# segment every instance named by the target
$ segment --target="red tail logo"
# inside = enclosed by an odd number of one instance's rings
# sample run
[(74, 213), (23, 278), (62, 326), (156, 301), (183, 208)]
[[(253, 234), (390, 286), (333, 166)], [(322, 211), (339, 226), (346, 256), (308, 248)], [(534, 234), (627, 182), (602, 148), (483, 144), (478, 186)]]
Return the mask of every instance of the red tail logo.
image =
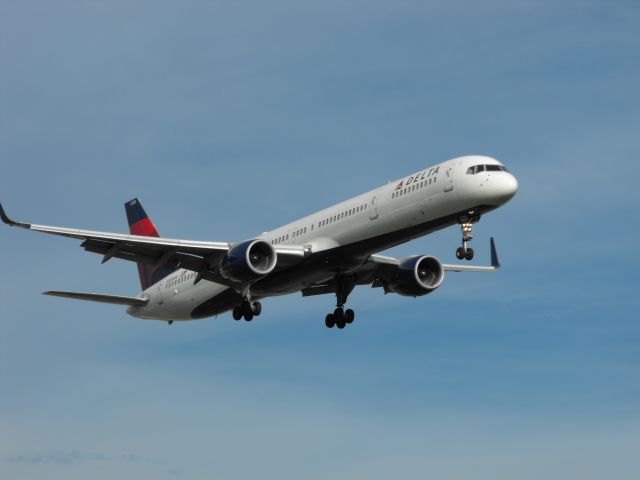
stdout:
[[(137, 198), (125, 203), (125, 208), (131, 234), (140, 236), (155, 237), (159, 237), (159, 233)], [(137, 263), (142, 289), (145, 290), (176, 270), (177, 269), (166, 266), (156, 270), (151, 264)]]

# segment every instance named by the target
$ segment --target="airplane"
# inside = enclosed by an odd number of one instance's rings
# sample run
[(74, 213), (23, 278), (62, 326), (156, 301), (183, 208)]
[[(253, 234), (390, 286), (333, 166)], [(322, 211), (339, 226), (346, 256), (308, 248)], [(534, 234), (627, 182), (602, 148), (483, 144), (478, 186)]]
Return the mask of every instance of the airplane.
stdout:
[(460, 226), (462, 239), (455, 253), (458, 260), (473, 260), (474, 252), (469, 243), (473, 238), (472, 227), (486, 214), (505, 204), (514, 197), (518, 188), (518, 181), (498, 160), (486, 156), (470, 155), (459, 157), (434, 165), (250, 239), (234, 242), (217, 242), (162, 238), (137, 198), (124, 204), (131, 234), (110, 233), (18, 222), (9, 218), (0, 203), (0, 218), (10, 226), (78, 239), (85, 250), (102, 255), (102, 264), (115, 257), (137, 263), (142, 292), (134, 297), (63, 291), (45, 291), (45, 295), (123, 305), (131, 316), (169, 322), (202, 319), (231, 311), (233, 319), (250, 321), (261, 314), (263, 298), (301, 292), (303, 297), (326, 294), (336, 295), (336, 308), (325, 317), (325, 327), (342, 329), (355, 320), (354, 310), (345, 308), (348, 297), (356, 286), (367, 285), (403, 296), (419, 297), (432, 293), (443, 283), (445, 271), (462, 272), (494, 272), (500, 267), (494, 240), (490, 240), (491, 263), (488, 267), (463, 264), (444, 264), (432, 255), (414, 255), (399, 259), (383, 255), (379, 252), (456, 224)]

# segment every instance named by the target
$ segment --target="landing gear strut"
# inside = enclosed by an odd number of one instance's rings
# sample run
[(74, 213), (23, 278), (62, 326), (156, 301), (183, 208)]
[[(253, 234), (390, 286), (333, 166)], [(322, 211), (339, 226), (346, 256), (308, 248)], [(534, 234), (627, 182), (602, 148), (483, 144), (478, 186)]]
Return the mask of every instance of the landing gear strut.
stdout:
[(347, 324), (351, 324), (354, 320), (355, 316), (354, 310), (350, 309), (345, 310), (344, 305), (346, 302), (349, 295), (355, 286), (355, 283), (351, 277), (339, 276), (335, 278), (336, 290), (336, 296), (337, 300), (336, 305), (336, 309), (331, 313), (327, 314), (325, 321), (326, 328), (332, 328), (335, 326), (339, 329), (344, 329)]
[(460, 260), (466, 259), (467, 260), (472, 260), (474, 256), (474, 250), (467, 245), (473, 238), (472, 230), (473, 224), (478, 222), (480, 220), (480, 216), (471, 211), (467, 216), (461, 217), (459, 221), (461, 229), (462, 239), (462, 245), (456, 251), (456, 257)]
[(257, 301), (255, 302), (251, 302), (247, 300), (243, 300), (240, 305), (234, 306), (232, 313), (233, 318), (237, 321), (243, 318), (248, 322), (261, 314), (262, 308), (261, 303)]

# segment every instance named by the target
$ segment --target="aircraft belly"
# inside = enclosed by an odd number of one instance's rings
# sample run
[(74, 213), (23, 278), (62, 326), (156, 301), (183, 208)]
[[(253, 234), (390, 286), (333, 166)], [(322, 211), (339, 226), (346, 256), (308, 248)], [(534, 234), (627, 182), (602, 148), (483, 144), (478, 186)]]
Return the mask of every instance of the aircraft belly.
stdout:
[(218, 315), (230, 310), (241, 302), (242, 299), (240, 294), (234, 291), (233, 289), (224, 287), (225, 289), (221, 292), (207, 299), (194, 307), (190, 313), (191, 318), (198, 319)]
[(227, 290), (226, 286), (221, 285), (205, 280), (203, 280), (195, 285), (189, 283), (185, 285), (180, 285), (175, 288), (166, 288), (162, 285), (156, 285), (148, 290), (149, 296), (149, 304), (142, 308), (131, 310), (132, 315), (139, 318), (162, 320), (193, 320), (192, 311), (201, 304)]
[(262, 297), (284, 295), (297, 292), (309, 286), (327, 281), (336, 275), (336, 270), (332, 270), (321, 264), (315, 264), (302, 267), (295, 267), (280, 275), (269, 278), (262, 281), (252, 287), (252, 294)]

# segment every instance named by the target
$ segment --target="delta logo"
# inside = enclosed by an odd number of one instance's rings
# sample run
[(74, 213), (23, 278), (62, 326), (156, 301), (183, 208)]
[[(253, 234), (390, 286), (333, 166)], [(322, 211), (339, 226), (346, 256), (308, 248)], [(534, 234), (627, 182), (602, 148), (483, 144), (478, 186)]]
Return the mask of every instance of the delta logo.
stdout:
[(423, 181), (428, 178), (437, 175), (439, 172), (439, 166), (437, 166), (421, 172), (413, 176), (411, 176), (406, 179), (406, 184), (404, 179), (395, 187), (394, 191), (401, 190), (404, 186), (408, 186), (412, 183), (415, 183), (421, 181)]

